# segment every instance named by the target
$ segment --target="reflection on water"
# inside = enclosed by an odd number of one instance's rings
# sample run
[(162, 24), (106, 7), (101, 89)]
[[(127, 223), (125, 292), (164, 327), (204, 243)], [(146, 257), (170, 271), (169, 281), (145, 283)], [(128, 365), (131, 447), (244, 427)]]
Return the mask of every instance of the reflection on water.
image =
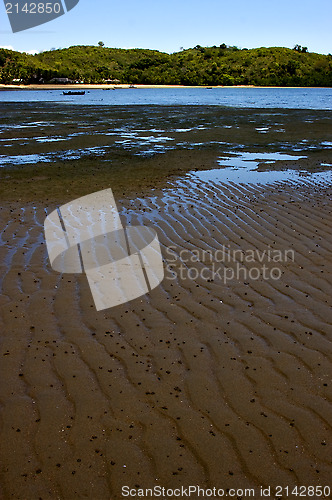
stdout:
[[(224, 182), (249, 183), (267, 184), (272, 182), (297, 180), (306, 177), (317, 181), (319, 180), (332, 181), (332, 171), (313, 173), (301, 168), (295, 169), (289, 169), (289, 162), (295, 162), (308, 158), (305, 156), (299, 156), (280, 153), (252, 152), (244, 152), (242, 153), (234, 153), (230, 156), (220, 158), (218, 162), (222, 168), (192, 172), (188, 175), (197, 177), (203, 181)], [(281, 170), (276, 170), (275, 168), (279, 162), (287, 162), (287, 168), (282, 168), (282, 164), (279, 163)], [(331, 164), (321, 163), (321, 167), (331, 167)]]
[(54, 171), (65, 176), (70, 169), (72, 179), (79, 178), (82, 171), (87, 175), (94, 169), (98, 171), (97, 175), (111, 175), (115, 171), (119, 179), (124, 169), (135, 178), (137, 164), (141, 170), (141, 175), (148, 179), (197, 170), (210, 171), (203, 176), (215, 175), (212, 170), (219, 165), (218, 177), (239, 182), (263, 182), (288, 177), (291, 168), (303, 176), (305, 171), (310, 172), (326, 171), (331, 168), (331, 144), (327, 126), (331, 117), (331, 111), (302, 109), (253, 109), (212, 106), (73, 106), (43, 102), (39, 104), (28, 103), (0, 104), (6, 111), (0, 115), (0, 164), (2, 177), (12, 172), (13, 177), (21, 167), (20, 176), (28, 175), (42, 175), (43, 168), (51, 178)]
[(47, 90), (17, 90), (0, 92), (0, 102), (53, 102), (65, 104), (69, 107), (82, 105), (97, 106), (111, 106), (160, 105), (174, 106), (179, 105), (196, 105), (223, 106), (249, 108), (319, 109), (331, 109), (332, 88), (241, 88), (237, 87), (223, 88), (215, 88), (211, 91), (207, 92), (205, 88), (142, 88), (133, 90), (125, 88), (112, 92), (105, 92), (101, 89), (91, 89), (83, 96), (63, 96), (63, 89)]
[(37, 142), (42, 143), (46, 143), (57, 142), (66, 140), (66, 138), (62, 137), (36, 137), (33, 139)]
[(268, 127), (259, 127), (261, 128), (256, 128), (256, 131), (260, 133), (266, 133), (271, 129)]
[(222, 166), (229, 166), (235, 169), (239, 168), (243, 168), (251, 170), (250, 167), (258, 167), (263, 161), (264, 165), (270, 164), (274, 164), (278, 161), (297, 161), (301, 159), (305, 159), (307, 156), (298, 156), (292, 155), (276, 152), (272, 153), (260, 152), (244, 152), (238, 153), (231, 153), (236, 157), (221, 157), (217, 162)]
[(103, 156), (106, 152), (105, 148), (92, 147), (87, 149), (71, 150), (63, 151), (55, 153), (39, 154), (16, 155), (8, 156), (0, 155), (0, 166), (4, 167), (9, 165), (23, 165), (41, 163), (50, 163), (58, 161), (69, 160), (78, 160), (84, 157), (84, 156), (97, 155)]
[(0, 166), (13, 165), (29, 164), (33, 164), (39, 162), (49, 162), (52, 160), (45, 157), (45, 158), (41, 155), (33, 154), (29, 154), (31, 155), (26, 155), (8, 156), (0, 155)]
[(282, 171), (277, 171), (273, 170), (267, 171), (260, 171), (248, 169), (241, 170), (229, 168), (223, 169), (214, 169), (187, 173), (189, 178), (198, 178), (203, 181), (212, 182), (220, 182), (227, 183), (231, 182), (249, 184), (269, 184), (274, 182), (291, 181), (297, 181), (303, 178), (309, 179), (314, 181), (331, 182), (332, 180), (332, 175), (331, 171), (325, 172), (309, 173), (308, 171), (287, 169)]

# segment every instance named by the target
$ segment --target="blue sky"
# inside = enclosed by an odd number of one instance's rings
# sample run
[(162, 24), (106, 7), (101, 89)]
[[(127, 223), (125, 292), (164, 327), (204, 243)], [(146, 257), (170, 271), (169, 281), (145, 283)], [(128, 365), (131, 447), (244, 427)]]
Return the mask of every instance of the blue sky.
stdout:
[(223, 43), (242, 47), (278, 46), (293, 47), (296, 43), (308, 47), (309, 51), (324, 53), (332, 52), (332, 32), (330, 24), (332, 17), (332, 0), (226, 0), (92, 0), (80, 0), (79, 5), (62, 17), (36, 28), (19, 33), (12, 34), (3, 2), (0, 5), (0, 46), (22, 51), (39, 51), (82, 44), (96, 45), (100, 39), (109, 47), (137, 48), (149, 48), (169, 52), (173, 52), (199, 44), (203, 46), (219, 45)]

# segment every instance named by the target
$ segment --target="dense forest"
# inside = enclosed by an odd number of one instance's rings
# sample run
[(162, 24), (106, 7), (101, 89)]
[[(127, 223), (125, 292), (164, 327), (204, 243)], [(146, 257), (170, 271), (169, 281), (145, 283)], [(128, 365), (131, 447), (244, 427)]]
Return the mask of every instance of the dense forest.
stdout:
[(249, 49), (240, 49), (235, 46), (222, 45), (210, 47), (196, 47), (169, 54), (154, 50), (106, 48), (101, 41), (97, 46), (75, 46), (64, 49), (52, 50), (33, 55), (0, 48), (0, 84), (22, 83), (27, 84), (56, 82), (64, 78), (73, 82), (88, 83), (100, 83), (111, 82), (132, 84), (177, 85), (238, 85), (277, 86), (332, 86), (332, 56), (308, 52), (308, 48), (297, 45), (292, 49), (279, 47)]

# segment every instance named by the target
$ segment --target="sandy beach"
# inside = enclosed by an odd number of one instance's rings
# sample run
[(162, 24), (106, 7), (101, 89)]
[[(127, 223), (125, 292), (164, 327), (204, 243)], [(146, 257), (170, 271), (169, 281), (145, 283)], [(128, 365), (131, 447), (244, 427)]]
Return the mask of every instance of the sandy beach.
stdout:
[[(27, 127), (3, 130), (1, 136), (12, 163), (1, 168), (0, 253), (0, 358), (1, 467), (0, 496), (5, 500), (65, 499), (121, 500), (122, 488), (189, 487), (236, 489), (254, 488), (258, 499), (260, 487), (330, 486), (332, 470), (331, 457), (332, 386), (331, 301), (332, 237), (331, 182), (303, 177), (264, 185), (204, 181), (194, 172), (216, 168), (220, 146), (231, 158), (234, 151), (253, 151), (276, 144), (281, 125), (289, 142), (282, 147), (295, 150), (305, 136), (313, 145), (327, 139), (327, 112), (272, 111), (264, 116), (254, 110), (222, 110), (224, 128), (217, 129), (212, 121), (216, 110), (175, 110), (161, 138), (172, 138), (176, 148), (143, 156), (136, 143), (123, 150), (104, 128), (119, 119), (138, 121), (144, 110), (106, 110), (78, 107), (68, 122), (63, 107), (5, 105), (7, 123), (39, 123), (37, 132)], [(67, 200), (108, 187), (114, 190), (121, 218), (126, 225), (149, 225), (158, 231), (165, 268), (165, 281), (149, 294), (119, 307), (97, 313), (85, 275), (55, 273), (49, 265), (43, 230), (44, 217)], [(290, 161), (293, 169), (321, 172), (329, 154), (321, 148), (314, 152), (307, 148), (306, 159)], [(91, 156), (63, 159), (64, 151), (106, 147), (110, 146), (110, 157)], [(227, 261), (216, 257), (221, 249), (255, 254), (254, 261)], [(60, 141), (52, 143), (52, 159), (45, 161), (51, 145), (35, 139), (67, 135), (73, 133), (70, 144)], [(269, 279), (250, 275), (250, 269), (267, 265)], [(191, 120), (202, 125), (200, 129), (177, 133), (174, 128), (186, 128)], [(27, 164), (14, 163), (21, 154), (33, 155)], [(265, 251), (277, 252), (284, 257), (271, 262)], [(283, 159), (272, 168), (284, 170), (291, 164)], [(166, 112), (159, 107), (153, 110), (166, 124)], [(243, 271), (230, 279), (229, 269), (237, 269), (239, 264)], [(254, 130), (269, 125), (270, 137)], [(158, 121), (149, 109), (151, 127)], [(76, 135), (85, 123), (86, 134)], [(269, 167), (261, 161), (260, 170)]]
[[(0, 90), (41, 90), (84, 89), (86, 90), (95, 89), (129, 88), (130, 84), (122, 83), (116, 83), (114, 84), (29, 84), (25, 85), (21, 84), (0, 84)], [(314, 88), (312, 87), (282, 87), (268, 86), (242, 85), (234, 85), (230, 86), (224, 85), (202, 86), (194, 85), (196, 86), (174, 85), (155, 85), (135, 84), (134, 86), (139, 89), (145, 89), (182, 88), (240, 88), (289, 88)]]
[[(129, 88), (130, 85), (125, 83), (124, 84), (117, 83), (113, 84), (35, 84), (25, 85), (15, 84), (11, 85), (7, 84), (0, 84), (0, 90), (61, 90), (83, 89), (87, 90), (96, 89)], [(144, 88), (152, 89), (163, 88), (199, 88), (199, 86), (168, 85), (151, 85), (135, 84), (135, 87), (143, 89)], [(254, 86), (237, 86), (240, 88), (251, 88)], [(220, 86), (221, 89), (223, 87), (228, 88), (232, 88), (225, 86)], [(206, 89), (206, 86), (201, 87)]]

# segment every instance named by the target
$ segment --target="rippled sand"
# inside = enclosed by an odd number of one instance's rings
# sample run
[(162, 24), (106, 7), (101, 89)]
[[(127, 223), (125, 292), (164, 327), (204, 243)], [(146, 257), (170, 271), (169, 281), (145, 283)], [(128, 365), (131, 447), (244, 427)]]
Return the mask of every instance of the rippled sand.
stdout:
[(1, 497), (5, 499), (120, 499), (122, 485), (147, 488), (158, 484), (169, 488), (198, 484), (203, 487), (237, 488), (284, 485), (327, 485), (331, 478), (331, 339), (331, 184), (300, 182), (256, 186), (205, 183), (194, 179), (178, 179), (160, 191), (137, 198), (122, 198), (117, 203), (126, 224), (138, 223), (153, 226), (159, 234), (166, 268), (170, 261), (169, 246), (179, 255), (185, 250), (217, 251), (223, 245), (239, 249), (294, 249), (296, 260), (278, 265), (282, 273), (280, 280), (229, 281), (175, 278), (169, 270), (162, 285), (147, 295), (122, 306), (96, 313), (85, 276), (57, 274), (49, 266), (43, 232), (44, 217), (54, 208), (54, 204), (5, 202), (1, 210), (1, 353), (1, 481)]
[[(258, 488), (262, 486), (328, 485), (332, 474), (331, 453), (331, 260), (331, 152), (329, 111), (231, 109), (218, 107), (178, 106), (90, 107), (14, 103), (1, 105), (0, 126), (0, 371), (0, 498), (6, 500), (64, 499), (121, 500), (121, 486), (148, 488), (158, 485), (171, 488), (192, 485), (225, 488)], [(115, 192), (123, 223), (152, 226), (159, 234), (166, 272), (163, 284), (149, 294), (127, 304), (97, 313), (84, 275), (61, 275), (50, 269), (43, 232), (44, 219), (56, 206), (85, 194), (109, 187)], [(294, 259), (277, 262), (243, 262), (239, 278), (223, 279), (238, 263), (209, 261), (224, 248), (231, 252), (293, 251)], [(281, 272), (278, 279), (249, 278), (243, 274), (264, 264)], [(249, 181), (240, 184), (244, 172)], [(213, 275), (215, 263), (220, 273)]]

